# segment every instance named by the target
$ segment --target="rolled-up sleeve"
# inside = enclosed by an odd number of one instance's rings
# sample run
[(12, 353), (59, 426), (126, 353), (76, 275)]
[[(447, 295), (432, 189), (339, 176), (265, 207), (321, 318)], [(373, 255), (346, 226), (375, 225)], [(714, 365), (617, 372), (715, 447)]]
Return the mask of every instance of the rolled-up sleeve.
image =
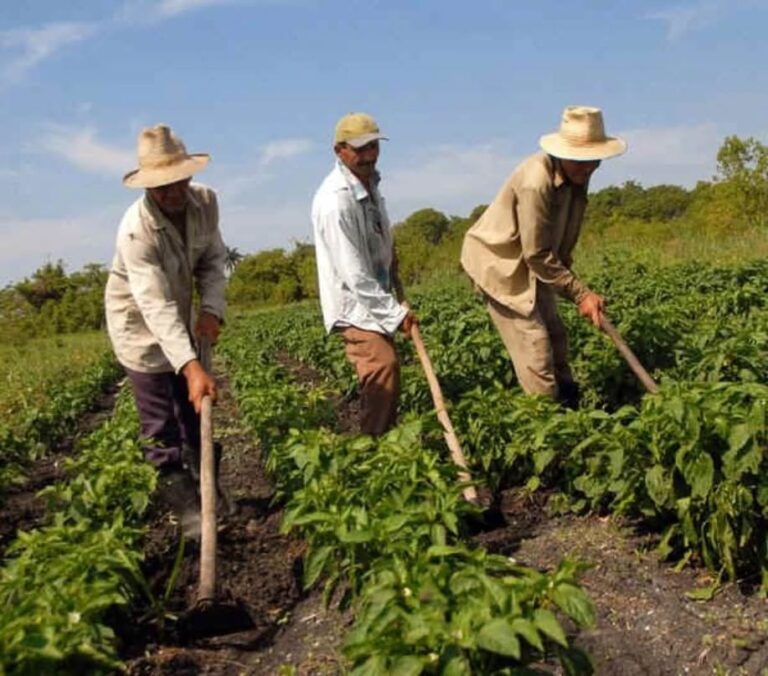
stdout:
[(175, 371), (179, 372), (186, 363), (196, 358), (187, 329), (182, 319), (177, 302), (173, 299), (170, 284), (162, 267), (157, 246), (132, 232), (126, 232), (121, 234), (118, 244), (124, 263), (131, 292), (147, 327)]
[(550, 207), (551, 202), (547, 189), (525, 188), (518, 192), (516, 205), (522, 250), (522, 254), (529, 268), (540, 281), (553, 287), (561, 294), (577, 303), (590, 291), (554, 252), (551, 238)]
[(394, 334), (408, 312), (402, 307), (393, 294), (382, 286), (362, 252), (363, 242), (355, 216), (342, 208), (325, 209), (319, 217), (320, 221), (319, 225), (328, 249), (332, 254), (336, 274), (374, 321), (388, 334)]

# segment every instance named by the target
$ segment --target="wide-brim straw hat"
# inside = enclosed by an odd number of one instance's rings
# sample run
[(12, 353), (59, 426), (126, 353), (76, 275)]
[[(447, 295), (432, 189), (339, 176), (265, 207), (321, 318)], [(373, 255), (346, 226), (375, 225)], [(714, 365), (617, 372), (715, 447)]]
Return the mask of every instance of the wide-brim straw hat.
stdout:
[(599, 108), (580, 106), (569, 106), (564, 109), (558, 131), (542, 136), (539, 141), (540, 147), (549, 154), (562, 159), (581, 161), (591, 161), (607, 159), (624, 153), (628, 146), (622, 138), (606, 136), (602, 113)]
[(138, 138), (138, 168), (126, 174), (123, 179), (124, 185), (131, 188), (153, 188), (170, 184), (190, 177), (204, 168), (210, 160), (209, 155), (204, 153), (188, 154), (184, 144), (168, 126), (159, 124), (142, 130)]

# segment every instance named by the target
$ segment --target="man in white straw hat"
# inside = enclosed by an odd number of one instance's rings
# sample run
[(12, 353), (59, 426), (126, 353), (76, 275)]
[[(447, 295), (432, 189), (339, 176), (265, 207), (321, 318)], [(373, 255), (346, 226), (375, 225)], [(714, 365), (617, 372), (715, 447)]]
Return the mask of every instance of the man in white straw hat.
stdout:
[(345, 346), (346, 356), (355, 368), (360, 385), (360, 427), (363, 434), (380, 435), (395, 424), (399, 391), (399, 363), (392, 336), (400, 329), (408, 338), (415, 319), (412, 312), (398, 301), (394, 290), (399, 289), (390, 224), (383, 199), (378, 188), (380, 178), (376, 169), (380, 140), (386, 140), (373, 118), (365, 113), (350, 113), (339, 120), (335, 129), (334, 146), (337, 162), (316, 193), (312, 206), (312, 213), (321, 305), (326, 329), (340, 334)]
[[(132, 385), (141, 425), (141, 436), (150, 440), (144, 448), (146, 458), (160, 470), (161, 495), (182, 517), (182, 524), (188, 534), (194, 534), (199, 516), (194, 482), (182, 461), (198, 457), (200, 442), (200, 409), (203, 396), (216, 397), (216, 384), (203, 368), (196, 353), (196, 339), (204, 337), (216, 342), (225, 308), (225, 249), (219, 229), (217, 197), (213, 189), (190, 183), (192, 175), (204, 168), (209, 160), (208, 154), (188, 154), (182, 141), (165, 124), (143, 129), (138, 138), (138, 169), (127, 173), (122, 181), (129, 188), (143, 188), (145, 193), (126, 210), (117, 234), (116, 250), (105, 292), (107, 328), (115, 352)], [(195, 283), (200, 297), (199, 315), (194, 319), (193, 294)]]
[(528, 157), (512, 173), (482, 216), (466, 233), (461, 254), (461, 264), (484, 296), (485, 304), (511, 357), (518, 381), (526, 393), (547, 395), (569, 406), (577, 406), (579, 394), (567, 360), (567, 337), (556, 307), (557, 295), (576, 302), (580, 313), (600, 328), (604, 299), (585, 285), (572, 271), (572, 253), (578, 239), (584, 215), (589, 178), (603, 160), (626, 152), (626, 142), (606, 135), (601, 110), (592, 107), (570, 106), (565, 108), (558, 131), (541, 137), (539, 143), (543, 151)]

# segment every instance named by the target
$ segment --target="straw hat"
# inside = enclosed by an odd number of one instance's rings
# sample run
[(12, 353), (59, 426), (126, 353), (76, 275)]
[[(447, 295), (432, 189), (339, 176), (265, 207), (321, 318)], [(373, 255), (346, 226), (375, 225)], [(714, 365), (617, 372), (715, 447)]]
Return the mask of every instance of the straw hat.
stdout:
[(374, 140), (389, 140), (384, 136), (380, 132), (379, 126), (371, 116), (365, 113), (349, 113), (341, 118), (337, 123), (335, 130), (334, 141), (334, 146), (343, 142), (355, 148), (359, 148)]
[(623, 139), (606, 136), (602, 113), (599, 108), (579, 106), (569, 106), (564, 109), (559, 130), (553, 133), (542, 136), (539, 141), (540, 147), (551, 155), (563, 159), (582, 161), (602, 160), (622, 154), (627, 150), (627, 144)]
[(152, 188), (170, 184), (188, 178), (205, 167), (210, 159), (208, 154), (188, 154), (183, 143), (167, 125), (157, 125), (142, 130), (138, 138), (138, 160), (139, 168), (126, 174), (123, 179), (124, 185), (131, 188)]

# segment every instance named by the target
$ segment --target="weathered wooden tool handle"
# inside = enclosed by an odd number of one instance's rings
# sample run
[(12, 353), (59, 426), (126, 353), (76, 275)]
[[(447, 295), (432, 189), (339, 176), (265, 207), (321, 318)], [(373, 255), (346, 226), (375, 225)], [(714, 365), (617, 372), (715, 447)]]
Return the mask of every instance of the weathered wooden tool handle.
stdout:
[[(198, 603), (215, 600), (216, 576), (217, 526), (216, 505), (215, 464), (213, 440), (212, 401), (210, 396), (206, 395), (202, 398), (201, 413), (200, 492), (201, 504), (201, 542), (200, 565), (200, 580), (197, 599)], [(200, 341), (200, 360), (206, 371), (210, 373), (211, 347), (208, 340), (204, 339)]]
[[(454, 431), (450, 418), (445, 407), (441, 389), (430, 358), (426, 350), (418, 325), (414, 324), (411, 330), (411, 336), (429, 385), (438, 418), (444, 428), (444, 435), (454, 463), (459, 469), (458, 476), (462, 482), (471, 482), (471, 476), (468, 470), (466, 460)], [(476, 503), (478, 499), (476, 489), (472, 486), (466, 486), (463, 492), (465, 499), (470, 502)]]
[(658, 386), (623, 339), (618, 331), (608, 318), (602, 315), (601, 328), (611, 339), (626, 362), (648, 392), (655, 394), (659, 390)]

